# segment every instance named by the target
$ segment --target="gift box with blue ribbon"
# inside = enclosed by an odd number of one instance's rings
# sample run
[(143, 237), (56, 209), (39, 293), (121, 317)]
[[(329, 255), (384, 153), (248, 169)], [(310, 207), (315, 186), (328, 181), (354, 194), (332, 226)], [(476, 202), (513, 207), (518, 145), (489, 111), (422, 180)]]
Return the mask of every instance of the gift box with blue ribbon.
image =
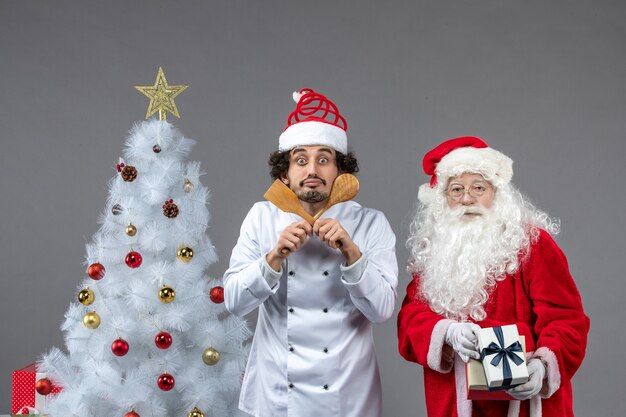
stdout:
[(521, 345), (518, 330), (516, 325), (509, 325), (480, 329), (477, 334), (478, 340), (478, 347), (481, 354), (481, 360), (485, 372), (485, 376), (489, 390), (498, 390), (507, 389), (520, 384), (527, 382), (529, 377), (523, 350)]

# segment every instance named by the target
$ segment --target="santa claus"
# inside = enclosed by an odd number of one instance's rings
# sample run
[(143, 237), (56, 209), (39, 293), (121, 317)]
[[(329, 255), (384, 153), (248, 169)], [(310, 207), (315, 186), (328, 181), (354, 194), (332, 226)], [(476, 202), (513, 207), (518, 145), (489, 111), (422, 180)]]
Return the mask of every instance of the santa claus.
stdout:
[[(398, 317), (399, 350), (404, 359), (423, 365), (427, 413), (430, 417), (511, 416), (573, 416), (571, 379), (583, 360), (590, 320), (584, 313), (579, 293), (568, 269), (567, 260), (551, 236), (559, 232), (559, 222), (538, 209), (511, 184), (512, 160), (477, 137), (461, 137), (443, 143), (425, 155), (423, 163), (425, 173), (431, 176), (430, 183), (421, 186), (418, 195), (419, 205), (411, 226), (407, 245), (412, 255), (408, 268), (413, 277)], [(470, 358), (480, 358), (475, 331), (481, 327), (503, 326), (516, 323), (520, 335), (525, 335), (529, 382), (508, 390), (514, 401), (471, 401), (467, 399), (465, 364)]]

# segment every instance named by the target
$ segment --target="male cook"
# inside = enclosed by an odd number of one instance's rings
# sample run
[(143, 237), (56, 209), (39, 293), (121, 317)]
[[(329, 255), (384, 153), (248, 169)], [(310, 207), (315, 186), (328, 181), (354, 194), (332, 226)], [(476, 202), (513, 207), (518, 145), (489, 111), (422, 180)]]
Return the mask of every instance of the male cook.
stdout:
[[(244, 316), (259, 307), (258, 321), (244, 378), (239, 405), (240, 409), (258, 417), (305, 416), (379, 417), (381, 413), (381, 385), (373, 345), (372, 324), (386, 321), (393, 313), (396, 299), (397, 263), (395, 252), (395, 237), (385, 216), (380, 212), (349, 201), (333, 205), (312, 225), (295, 214), (284, 212), (268, 201), (255, 203), (244, 220), (224, 278), (226, 308), (234, 314)], [(347, 150), (347, 124), (335, 105), (324, 96), (309, 88), (293, 94), (297, 105), (287, 120), (287, 126), (279, 139), (279, 150), (270, 155), (271, 176), (282, 181), (297, 195), (304, 210), (313, 216), (326, 205), (335, 178), (340, 174), (358, 172), (357, 160)]]

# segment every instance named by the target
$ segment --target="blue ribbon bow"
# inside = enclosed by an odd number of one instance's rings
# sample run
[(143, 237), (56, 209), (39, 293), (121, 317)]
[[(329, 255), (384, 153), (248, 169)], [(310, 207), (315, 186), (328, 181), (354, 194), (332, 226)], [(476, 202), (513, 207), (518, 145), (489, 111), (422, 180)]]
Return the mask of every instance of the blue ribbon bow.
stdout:
[(501, 361), (503, 361), (503, 387), (511, 384), (512, 378), (512, 374), (510, 364), (511, 360), (517, 367), (525, 361), (513, 352), (522, 352), (522, 348), (520, 342), (516, 341), (505, 348), (504, 345), (504, 337), (501, 327), (492, 327), (498, 341), (498, 344), (491, 342), (487, 347), (483, 349), (482, 354), (483, 359), (488, 355), (495, 354), (495, 355), (490, 362), (491, 365), (498, 366)]

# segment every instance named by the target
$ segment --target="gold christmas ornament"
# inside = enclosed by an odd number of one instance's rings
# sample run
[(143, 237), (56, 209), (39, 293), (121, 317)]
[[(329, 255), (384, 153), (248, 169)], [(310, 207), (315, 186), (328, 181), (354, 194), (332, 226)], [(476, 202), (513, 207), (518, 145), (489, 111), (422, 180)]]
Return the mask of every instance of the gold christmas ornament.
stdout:
[(188, 417), (204, 417), (204, 413), (199, 409), (196, 407), (195, 407), (188, 413)]
[(175, 298), (176, 294), (173, 288), (168, 286), (163, 286), (159, 291), (159, 297), (160, 301), (167, 304), (173, 302)]
[(165, 121), (167, 112), (169, 112), (180, 119), (178, 110), (175, 103), (174, 98), (184, 91), (189, 86), (183, 85), (172, 86), (168, 85), (163, 71), (161, 67), (159, 67), (154, 86), (135, 86), (135, 88), (151, 100), (146, 115), (147, 120), (152, 115), (158, 111), (159, 119)]
[(184, 191), (188, 193), (192, 191), (193, 189), (193, 184), (189, 179), (185, 179), (184, 185), (183, 187)]
[(212, 366), (218, 363), (220, 359), (220, 354), (218, 351), (211, 347), (209, 347), (203, 352), (202, 357), (203, 362), (208, 365)]
[(86, 314), (85, 315), (83, 319), (84, 326), (90, 329), (94, 329), (98, 328), (101, 322), (100, 316), (94, 311)]
[(186, 263), (190, 262), (192, 260), (193, 256), (193, 249), (190, 247), (186, 246), (182, 246), (178, 249), (177, 254), (177, 258), (182, 261)]
[(78, 295), (78, 299), (80, 303), (86, 306), (91, 305), (95, 300), (95, 295), (93, 291), (89, 288), (84, 288), (86, 289), (81, 290)]
[(125, 232), (127, 235), (132, 237), (136, 235), (137, 231), (137, 228), (131, 223), (126, 227)]

